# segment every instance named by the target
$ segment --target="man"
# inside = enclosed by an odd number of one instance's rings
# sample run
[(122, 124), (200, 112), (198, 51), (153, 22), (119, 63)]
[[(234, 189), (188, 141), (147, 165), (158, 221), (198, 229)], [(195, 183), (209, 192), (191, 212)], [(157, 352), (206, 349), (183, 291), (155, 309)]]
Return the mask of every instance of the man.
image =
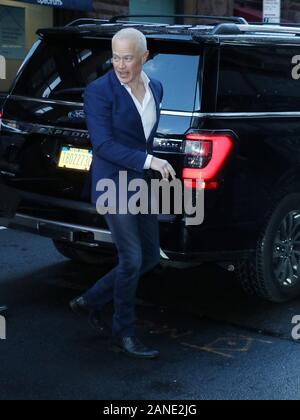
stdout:
[[(153, 140), (158, 126), (160, 114), (160, 106), (163, 96), (163, 88), (159, 81), (148, 78), (142, 69), (148, 58), (147, 41), (143, 33), (133, 28), (127, 28), (118, 32), (112, 40), (113, 70), (90, 84), (85, 91), (85, 111), (87, 124), (93, 148), (92, 179), (92, 200), (95, 205), (100, 194), (97, 190), (97, 182), (102, 179), (110, 179), (114, 181), (117, 189), (121, 188), (119, 182), (120, 171), (127, 171), (127, 187), (131, 179), (147, 179), (147, 169), (159, 172), (164, 179), (175, 178), (175, 171), (167, 161), (153, 157), (145, 151), (153, 149)], [(101, 323), (101, 311), (105, 304), (114, 299), (114, 312), (112, 332), (113, 338), (113, 349), (138, 358), (155, 358), (159, 356), (159, 352), (146, 347), (137, 339), (134, 328), (135, 314), (134, 302), (139, 278), (157, 266), (160, 260), (159, 228), (157, 215), (149, 214), (145, 215), (121, 214), (118, 201), (116, 214), (109, 213), (104, 216), (111, 233), (118, 252), (119, 264), (83, 295), (70, 303), (72, 310), (78, 313), (88, 313), (93, 324), (103, 336), (107, 335)], [(128, 193), (127, 201), (132, 194)], [(115, 197), (120, 197), (118, 191)]]

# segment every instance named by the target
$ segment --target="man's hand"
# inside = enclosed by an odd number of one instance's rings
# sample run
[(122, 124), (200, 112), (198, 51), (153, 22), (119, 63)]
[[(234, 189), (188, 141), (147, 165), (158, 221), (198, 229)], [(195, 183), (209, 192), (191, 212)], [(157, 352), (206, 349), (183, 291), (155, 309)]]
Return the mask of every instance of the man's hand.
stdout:
[(168, 180), (170, 176), (175, 180), (176, 178), (176, 172), (168, 161), (153, 157), (152, 159), (150, 168), (153, 170), (160, 172), (162, 176), (162, 178)]

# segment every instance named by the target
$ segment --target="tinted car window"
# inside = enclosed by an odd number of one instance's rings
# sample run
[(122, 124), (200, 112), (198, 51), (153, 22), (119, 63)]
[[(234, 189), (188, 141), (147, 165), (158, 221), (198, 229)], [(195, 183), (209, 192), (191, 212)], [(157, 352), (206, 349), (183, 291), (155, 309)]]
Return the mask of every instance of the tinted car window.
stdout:
[(14, 89), (13, 94), (22, 95), (37, 98), (67, 100), (82, 102), (85, 86), (96, 78), (101, 76), (111, 69), (111, 53), (109, 50), (97, 47), (94, 48), (87, 45), (80, 45), (76, 46), (63, 44), (60, 45), (49, 42), (43, 42), (31, 58), (21, 74)]
[[(21, 74), (14, 89), (14, 94), (38, 98), (74, 101), (83, 102), (83, 93), (86, 85), (107, 72), (113, 68), (111, 62), (111, 42), (98, 40), (96, 42), (80, 40), (74, 44), (69, 44), (65, 42), (43, 42), (28, 63)], [(199, 63), (199, 55), (180, 54), (180, 50), (167, 52), (165, 47), (161, 51), (150, 47), (151, 57), (144, 67), (145, 72), (151, 77), (161, 81), (164, 87), (163, 109), (186, 111), (192, 111), (194, 107), (195, 93)]]
[(300, 81), (294, 80), (292, 76), (292, 70), (295, 65), (292, 64), (292, 58), (296, 55), (300, 55), (300, 50), (295, 47), (273, 47), (225, 47), (221, 49), (220, 74), (217, 107), (218, 112), (277, 112), (300, 111)]
[(144, 69), (148, 76), (160, 80), (164, 88), (164, 93), (163, 108), (165, 109), (183, 111), (191, 111), (194, 109), (195, 95), (199, 62), (199, 56), (168, 54), (157, 54), (145, 64)]

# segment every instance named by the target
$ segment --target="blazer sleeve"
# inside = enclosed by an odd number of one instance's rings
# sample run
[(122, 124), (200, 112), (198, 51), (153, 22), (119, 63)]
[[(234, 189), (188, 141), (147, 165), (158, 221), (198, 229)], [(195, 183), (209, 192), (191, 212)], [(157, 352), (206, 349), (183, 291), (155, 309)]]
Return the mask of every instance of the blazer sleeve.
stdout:
[(144, 165), (147, 157), (147, 153), (127, 147), (115, 141), (113, 134), (112, 123), (112, 103), (102, 94), (88, 87), (85, 91), (84, 98), (84, 108), (88, 130), (95, 154), (101, 158), (116, 164), (139, 172), (143, 172)]

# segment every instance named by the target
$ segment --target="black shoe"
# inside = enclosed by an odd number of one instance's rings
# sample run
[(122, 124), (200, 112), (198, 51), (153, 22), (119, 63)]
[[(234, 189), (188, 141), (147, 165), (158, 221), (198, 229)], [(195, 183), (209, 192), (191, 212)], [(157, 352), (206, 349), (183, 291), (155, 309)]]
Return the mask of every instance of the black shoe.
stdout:
[(118, 338), (114, 337), (112, 343), (112, 350), (116, 352), (123, 352), (130, 356), (137, 358), (152, 359), (159, 357), (159, 351), (149, 349), (142, 344), (136, 337), (122, 337)]
[(3, 315), (7, 312), (8, 309), (7, 306), (3, 305), (0, 305), (0, 314)]
[(104, 324), (101, 319), (101, 314), (90, 309), (87, 304), (83, 297), (79, 297), (71, 301), (69, 305), (72, 311), (78, 315), (83, 316), (89, 316), (89, 323), (92, 328), (97, 332), (98, 336), (105, 339), (111, 337), (111, 333), (109, 327)]

